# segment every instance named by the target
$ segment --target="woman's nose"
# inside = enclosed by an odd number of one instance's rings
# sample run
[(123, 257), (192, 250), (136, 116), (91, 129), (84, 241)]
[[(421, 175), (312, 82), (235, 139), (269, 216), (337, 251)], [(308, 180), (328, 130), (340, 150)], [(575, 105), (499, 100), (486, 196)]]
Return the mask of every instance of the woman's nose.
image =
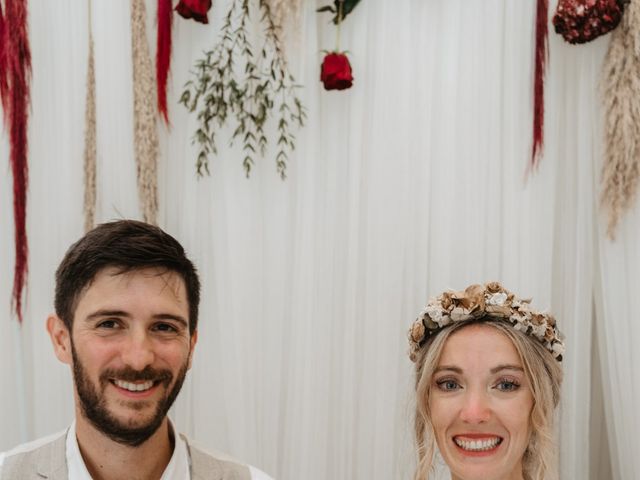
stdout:
[(491, 414), (491, 410), (489, 400), (485, 392), (477, 391), (469, 391), (465, 397), (463, 406), (460, 415), (461, 420), (467, 423), (474, 424), (484, 423), (490, 420)]

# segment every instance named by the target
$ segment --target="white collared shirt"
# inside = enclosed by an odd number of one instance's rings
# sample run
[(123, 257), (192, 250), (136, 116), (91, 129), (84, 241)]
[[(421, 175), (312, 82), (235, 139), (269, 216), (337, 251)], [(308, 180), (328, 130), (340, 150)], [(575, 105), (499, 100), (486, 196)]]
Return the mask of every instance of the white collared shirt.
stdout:
[[(186, 480), (190, 479), (190, 460), (186, 443), (180, 435), (174, 434), (175, 444), (172, 456), (160, 480)], [(68, 470), (68, 480), (92, 480), (80, 452), (75, 429), (76, 424), (74, 420), (66, 434), (66, 459)], [(59, 436), (61, 434), (57, 434), (14, 448), (10, 453), (17, 453), (30, 451), (41, 446)], [(273, 480), (270, 476), (252, 466), (248, 466), (252, 480)], [(0, 475), (2, 472), (2, 466), (6, 452), (0, 452)], [(175, 432), (173, 425), (169, 422), (171, 430)]]
[[(190, 478), (189, 457), (186, 444), (183, 438), (179, 435), (174, 434), (175, 444), (172, 456), (160, 480), (182, 480)], [(77, 440), (74, 421), (67, 432), (66, 443), (66, 457), (68, 469), (69, 480), (93, 480), (82, 458)], [(168, 426), (175, 432), (170, 421)]]

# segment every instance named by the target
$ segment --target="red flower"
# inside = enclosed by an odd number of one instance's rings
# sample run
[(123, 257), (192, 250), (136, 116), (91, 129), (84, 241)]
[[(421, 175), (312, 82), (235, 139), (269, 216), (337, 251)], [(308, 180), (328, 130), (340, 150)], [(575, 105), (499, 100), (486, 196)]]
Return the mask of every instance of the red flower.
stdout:
[(321, 66), (321, 76), (320, 78), (323, 83), (326, 90), (342, 90), (350, 88), (353, 82), (352, 69), (346, 54), (335, 52), (331, 52), (326, 55)]
[(207, 13), (210, 9), (212, 4), (212, 0), (181, 0), (175, 9), (178, 14), (187, 19), (193, 18), (196, 21), (206, 24), (208, 24), (208, 20)]

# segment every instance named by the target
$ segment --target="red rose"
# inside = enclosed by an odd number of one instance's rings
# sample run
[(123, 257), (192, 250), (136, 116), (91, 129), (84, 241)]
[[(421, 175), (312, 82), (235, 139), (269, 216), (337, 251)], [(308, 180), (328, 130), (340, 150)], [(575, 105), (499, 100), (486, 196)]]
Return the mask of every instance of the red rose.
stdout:
[(321, 76), (320, 78), (323, 83), (326, 90), (342, 90), (350, 88), (353, 82), (352, 69), (347, 57), (344, 53), (331, 52), (326, 55), (321, 66)]
[(187, 19), (193, 18), (196, 21), (206, 24), (208, 24), (208, 20), (207, 13), (210, 9), (212, 4), (212, 0), (181, 0), (175, 9), (178, 14)]

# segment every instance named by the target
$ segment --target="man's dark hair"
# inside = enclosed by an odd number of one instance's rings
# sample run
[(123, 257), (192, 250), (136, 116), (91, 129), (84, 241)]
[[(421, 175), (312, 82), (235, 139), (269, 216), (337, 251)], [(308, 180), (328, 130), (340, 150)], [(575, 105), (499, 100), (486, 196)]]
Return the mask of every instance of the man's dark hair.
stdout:
[(75, 311), (80, 295), (93, 281), (98, 272), (107, 267), (118, 267), (121, 273), (152, 267), (156, 267), (178, 273), (185, 283), (189, 310), (189, 329), (191, 336), (197, 327), (200, 292), (200, 282), (194, 265), (186, 256), (183, 248), (177, 240), (159, 228), (143, 222), (131, 220), (119, 220), (98, 225), (68, 249), (56, 272), (55, 306), (56, 314), (60, 317), (71, 333)]

